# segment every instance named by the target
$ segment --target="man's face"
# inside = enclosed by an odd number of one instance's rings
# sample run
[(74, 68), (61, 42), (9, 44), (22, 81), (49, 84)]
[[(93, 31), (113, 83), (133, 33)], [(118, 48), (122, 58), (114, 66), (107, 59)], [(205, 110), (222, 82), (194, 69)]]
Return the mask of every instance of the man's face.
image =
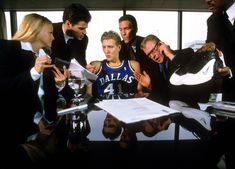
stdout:
[(163, 63), (164, 59), (164, 55), (160, 53), (159, 48), (160, 44), (161, 45), (160, 41), (159, 43), (155, 43), (154, 41), (147, 41), (144, 48), (143, 49), (144, 53), (151, 59), (155, 62), (160, 63), (160, 64)]
[(205, 0), (206, 4), (208, 5), (208, 9), (212, 11), (213, 12), (214, 12), (225, 5), (227, 3), (226, 0)]
[(105, 39), (102, 41), (102, 45), (103, 51), (105, 55), (107, 60), (109, 61), (113, 61), (119, 59), (119, 54), (121, 47), (120, 45), (117, 45), (114, 39)]
[(133, 29), (130, 22), (126, 20), (124, 21), (119, 22), (119, 30), (122, 38), (125, 43), (126, 43), (130, 42), (133, 37), (132, 38), (132, 33)]
[(215, 10), (215, 1), (213, 0), (205, 0), (206, 3), (208, 7), (208, 9), (214, 12)]
[(71, 23), (70, 25), (70, 29), (72, 32), (73, 36), (77, 38), (78, 40), (82, 40), (86, 34), (86, 30), (88, 27), (88, 23), (84, 21), (79, 21), (78, 23), (73, 25)]
[(115, 133), (117, 130), (119, 126), (118, 120), (112, 116), (108, 114), (107, 115), (104, 121), (103, 128), (106, 133)]

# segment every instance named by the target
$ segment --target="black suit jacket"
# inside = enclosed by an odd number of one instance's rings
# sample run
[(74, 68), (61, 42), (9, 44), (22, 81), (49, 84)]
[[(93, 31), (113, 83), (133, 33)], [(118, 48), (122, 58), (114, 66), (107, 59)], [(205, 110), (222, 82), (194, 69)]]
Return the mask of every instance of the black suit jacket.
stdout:
[(53, 25), (54, 31), (53, 29), (54, 41), (52, 42), (51, 55), (52, 59), (54, 59), (56, 57), (70, 62), (70, 60), (74, 58), (83, 66), (84, 66), (87, 64), (86, 59), (86, 52), (88, 41), (88, 37), (86, 36), (81, 40), (77, 40), (75, 37), (68, 46), (65, 42), (64, 35), (62, 29), (62, 23), (54, 23)]
[(234, 79), (235, 71), (235, 30), (225, 17), (223, 11), (218, 11), (216, 12), (215, 12), (208, 18), (207, 23), (208, 28), (207, 35), (207, 42), (213, 42), (216, 44), (217, 48), (221, 50), (223, 52), (226, 65), (231, 68), (233, 74), (233, 78), (229, 79), (230, 78), (226, 78), (224, 79), (223, 88), (223, 100), (231, 101), (235, 101), (235, 87), (234, 89), (235, 81), (235, 77)]
[[(35, 60), (34, 54), (30, 51), (22, 50), (21, 46), (19, 41), (0, 40), (0, 92), (2, 98), (0, 104), (1, 109), (6, 111), (1, 111), (1, 118), (9, 124), (4, 126), (2, 122), (1, 124), (0, 130), (6, 139), (7, 137), (7, 142), (21, 143), (26, 141), (27, 136), (34, 133), (36, 128), (33, 122), (33, 118), (36, 112), (42, 110), (42, 106), (40, 101), (38, 95), (39, 80), (33, 81), (30, 74), (30, 69), (34, 66)], [(45, 103), (46, 116), (51, 117), (47, 120), (53, 120), (56, 115), (56, 107), (57, 89), (55, 86), (54, 78), (51, 70), (45, 70), (43, 78), (47, 81), (44, 81)]]
[[(158, 64), (157, 64), (146, 56), (146, 55), (140, 47), (141, 43), (144, 38), (140, 36), (136, 36), (128, 43), (124, 43), (124, 41), (122, 41), (122, 47), (120, 53), (121, 58), (128, 59), (130, 60), (131, 59), (138, 61), (140, 64), (141, 70), (147, 72), (151, 79), (152, 85), (152, 91), (149, 97), (151, 99), (158, 102), (163, 104), (167, 103), (169, 99), (167, 94), (165, 93), (168, 93), (168, 85), (169, 84), (165, 85), (165, 81), (161, 77)], [(132, 48), (133, 45), (135, 48), (135, 53), (134, 50)]]
[[(207, 103), (209, 99), (211, 93), (213, 93), (217, 88), (218, 82), (221, 79), (215, 76), (210, 80), (204, 83), (199, 84), (195, 85), (174, 85), (170, 84), (170, 99), (173, 100), (180, 100), (195, 108), (199, 108), (198, 106), (198, 102), (203, 102)], [(191, 60), (194, 55), (195, 57), (195, 55), (194, 51), (190, 48), (185, 49), (177, 51), (176, 55), (172, 62), (171, 63), (170, 67), (171, 71), (169, 77), (173, 74), (172, 73), (176, 71), (176, 69), (181, 68), (179, 67), (189, 66), (187, 65)], [(197, 65), (194, 66), (197, 67)]]
[[(88, 38), (86, 35), (82, 40), (78, 40), (75, 38), (68, 44), (65, 43), (64, 34), (62, 28), (62, 23), (54, 23), (53, 26), (54, 29), (53, 34), (55, 39), (53, 40), (51, 50), (51, 57), (53, 61), (55, 58), (56, 57), (64, 60), (69, 62), (74, 58), (84, 67), (85, 67), (87, 63), (86, 60), (86, 51), (88, 43)], [(66, 85), (62, 91), (61, 92), (61, 93), (68, 103), (70, 103), (70, 100), (74, 97), (74, 93), (72, 89), (66, 83)]]
[(168, 105), (169, 101), (170, 100), (175, 99), (180, 100), (186, 102), (191, 105), (195, 105), (198, 100), (200, 96), (197, 92), (194, 92), (197, 87), (195, 86), (188, 86), (184, 85), (178, 86), (174, 86), (169, 83), (169, 79), (173, 72), (181, 66), (183, 66), (189, 62), (194, 54), (194, 53), (193, 49), (189, 48), (186, 49), (174, 51), (175, 57), (171, 62), (168, 58), (165, 58), (164, 62), (168, 61), (168, 68), (166, 71), (167, 76), (166, 80), (160, 70), (159, 64), (151, 60), (148, 61), (149, 68), (151, 68), (148, 73), (150, 75), (152, 86), (152, 91), (149, 97), (151, 99), (165, 105)]

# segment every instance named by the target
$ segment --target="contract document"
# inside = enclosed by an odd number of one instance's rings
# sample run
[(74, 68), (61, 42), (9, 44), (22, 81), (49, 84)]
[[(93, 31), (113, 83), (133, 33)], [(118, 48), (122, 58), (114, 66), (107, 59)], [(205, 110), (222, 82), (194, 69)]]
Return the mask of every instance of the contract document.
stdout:
[(170, 108), (166, 106), (160, 104), (156, 102), (150, 100), (146, 98), (134, 98), (130, 99), (125, 99), (107, 100), (99, 101), (101, 102), (95, 104), (95, 105), (111, 114), (119, 120), (125, 123), (132, 123), (141, 121), (170, 115), (170, 114), (179, 113), (179, 111)]

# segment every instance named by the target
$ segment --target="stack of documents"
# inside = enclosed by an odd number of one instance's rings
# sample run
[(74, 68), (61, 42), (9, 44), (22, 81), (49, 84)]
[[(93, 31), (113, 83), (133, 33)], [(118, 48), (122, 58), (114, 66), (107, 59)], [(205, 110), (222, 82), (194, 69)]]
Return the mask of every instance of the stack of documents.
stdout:
[(179, 113), (179, 111), (170, 108), (166, 106), (160, 104), (156, 102), (150, 100), (146, 98), (134, 98), (130, 99), (126, 99), (108, 100), (104, 100), (100, 102), (95, 104), (97, 106), (106, 111), (115, 117), (119, 120), (125, 123), (132, 123), (144, 120), (145, 120), (171, 115), (169, 114)]

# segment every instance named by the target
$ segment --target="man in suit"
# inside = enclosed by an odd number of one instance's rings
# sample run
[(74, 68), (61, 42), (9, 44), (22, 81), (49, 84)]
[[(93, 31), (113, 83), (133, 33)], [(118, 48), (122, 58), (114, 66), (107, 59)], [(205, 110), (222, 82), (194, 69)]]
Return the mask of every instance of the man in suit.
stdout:
[(136, 60), (142, 64), (144, 64), (144, 62), (146, 59), (145, 54), (140, 47), (140, 45), (142, 41), (144, 38), (140, 36), (137, 35), (138, 28), (137, 23), (137, 22), (134, 16), (127, 14), (129, 15), (124, 15), (119, 18), (119, 28), (120, 34), (122, 38), (122, 45), (120, 53), (121, 57), (131, 60)]
[(223, 100), (230, 101), (235, 101), (235, 89), (234, 87), (235, 83), (235, 79), (233, 75), (235, 74), (235, 47), (234, 49), (235, 43), (235, 29), (233, 23), (234, 25), (235, 11), (235, 5), (234, 0), (205, 0), (209, 7), (209, 9), (213, 11), (213, 14), (208, 18), (207, 23), (208, 28), (207, 33), (207, 42), (214, 42), (219, 50), (221, 50), (224, 56), (226, 67), (223, 68), (219, 70), (225, 77), (224, 76), (223, 91)]
[[(224, 76), (222, 90), (222, 101), (230, 101), (235, 102), (235, 76), (234, 78), (235, 72), (235, 30), (234, 26), (235, 12), (235, 0), (204, 0), (207, 4), (209, 9), (214, 13), (210, 16), (207, 21), (207, 42), (214, 42), (219, 50), (221, 50), (224, 56), (226, 67), (219, 69), (219, 72)], [(211, 145), (211, 157), (210, 159), (213, 167), (215, 168), (220, 158), (223, 154), (225, 155), (226, 169), (235, 168), (235, 149), (234, 142), (235, 142), (233, 134), (235, 130), (235, 119), (228, 118), (225, 123), (221, 123), (218, 127), (218, 131), (216, 135), (214, 135), (210, 145)]]
[[(194, 53), (193, 49), (189, 48), (181, 50), (178, 50), (174, 51), (170, 49), (170, 47), (163, 42), (157, 37), (154, 35), (147, 35), (149, 36), (145, 37), (141, 44), (141, 48), (142, 48), (147, 57), (153, 61), (151, 66), (156, 68), (155, 69), (155, 77), (152, 78), (150, 74), (149, 76), (144, 70), (142, 75), (136, 77), (141, 77), (146, 80), (148, 79), (151, 80), (151, 84), (148, 80), (148, 85), (144, 84), (142, 84), (143, 86), (148, 87), (152, 89), (151, 95), (154, 95), (154, 100), (162, 104), (167, 105), (170, 99), (173, 99), (171, 95), (172, 95), (170, 90), (172, 90), (173, 91), (171, 86), (169, 82), (169, 78), (173, 72), (181, 66), (184, 65), (190, 61), (190, 59), (194, 54)], [(189, 99), (191, 95), (184, 95), (184, 93), (186, 93), (185, 87), (181, 94), (179, 95), (174, 95), (174, 99), (185, 101), (190, 105), (195, 105), (196, 100)], [(190, 103), (187, 101), (192, 100)]]
[(89, 12), (85, 7), (80, 4), (72, 4), (65, 8), (63, 15), (63, 22), (59, 23), (54, 23), (53, 26), (54, 30), (53, 34), (55, 38), (55, 39), (52, 44), (51, 53), (52, 51), (51, 55), (52, 59), (55, 59), (55, 57), (62, 59), (66, 61), (70, 62), (71, 59), (75, 58), (82, 66), (86, 66), (86, 50), (88, 42), (88, 38), (86, 34), (86, 30), (91, 19), (91, 16)]
[[(120, 58), (122, 59), (135, 60), (139, 62), (141, 70), (145, 70), (150, 76), (152, 81), (155, 81), (155, 77), (157, 77), (156, 68), (155, 63), (147, 57), (141, 48), (140, 45), (144, 37), (137, 35), (138, 29), (138, 27), (137, 22), (135, 17), (129, 14), (128, 14), (121, 16), (119, 19), (119, 28), (120, 34), (122, 38), (122, 44), (120, 54)], [(149, 99), (150, 97), (153, 101), (154, 100), (156, 99), (154, 95), (150, 94)], [(145, 91), (147, 96), (150, 92), (148, 90), (144, 88), (144, 93)]]
[[(65, 8), (63, 15), (63, 22), (53, 24), (53, 30), (54, 28), (53, 34), (55, 39), (52, 43), (51, 52), (51, 57), (54, 62), (56, 57), (57, 58), (67, 61), (68, 65), (70, 63), (71, 59), (75, 58), (84, 68), (87, 64), (86, 57), (86, 51), (88, 43), (88, 38), (86, 34), (86, 30), (91, 19), (91, 16), (88, 10), (83, 5), (74, 3)], [(62, 92), (63, 97), (69, 102), (72, 97), (73, 99), (73, 91), (72, 91), (67, 84)]]

